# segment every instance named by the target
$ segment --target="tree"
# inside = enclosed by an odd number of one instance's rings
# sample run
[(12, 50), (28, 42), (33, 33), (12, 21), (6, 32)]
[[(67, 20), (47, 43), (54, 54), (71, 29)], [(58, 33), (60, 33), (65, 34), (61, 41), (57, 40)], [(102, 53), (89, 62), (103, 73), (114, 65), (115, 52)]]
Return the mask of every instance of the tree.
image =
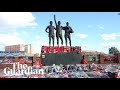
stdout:
[(32, 61), (36, 62), (40, 56), (39, 53), (34, 54), (34, 58), (33, 56), (34, 60)]
[(39, 53), (37, 53), (36, 52), (35, 57), (40, 57)]
[(113, 47), (109, 48), (109, 54), (111, 54), (115, 55), (119, 53), (119, 51), (116, 47)]

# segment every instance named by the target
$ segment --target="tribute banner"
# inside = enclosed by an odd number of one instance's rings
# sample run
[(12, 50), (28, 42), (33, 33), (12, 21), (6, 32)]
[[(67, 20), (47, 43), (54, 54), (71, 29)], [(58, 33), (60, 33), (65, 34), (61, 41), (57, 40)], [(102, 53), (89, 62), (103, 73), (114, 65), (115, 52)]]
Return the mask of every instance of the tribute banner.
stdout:
[(65, 47), (67, 46), (59, 46), (61, 47), (56, 46), (52, 47), (48, 46), (42, 46), (41, 53), (50, 53), (54, 52), (52, 53), (60, 52), (58, 53), (63, 52), (75, 52), (75, 51), (79, 54), (81, 51), (81, 47), (79, 46)]

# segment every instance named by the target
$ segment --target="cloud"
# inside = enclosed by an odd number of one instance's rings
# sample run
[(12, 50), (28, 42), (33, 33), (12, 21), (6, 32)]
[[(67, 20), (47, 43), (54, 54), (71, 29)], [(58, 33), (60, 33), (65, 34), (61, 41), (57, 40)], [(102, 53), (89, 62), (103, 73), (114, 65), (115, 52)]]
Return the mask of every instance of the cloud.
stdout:
[(35, 21), (36, 18), (33, 16), (31, 12), (0, 12), (0, 30), (2, 30), (7, 29), (8, 31), (8, 29), (11, 30), (14, 28), (14, 29), (23, 27), (32, 26), (32, 27), (37, 25), (37, 23)]
[(24, 35), (28, 35), (28, 32), (24, 31), (21, 33)]
[[(96, 26), (100, 29), (105, 29), (103, 25), (101, 24)], [(92, 25), (88, 25), (88, 28), (92, 28), (94, 26)]]
[(101, 35), (102, 39), (107, 40), (114, 40), (118, 38), (116, 37), (120, 37), (120, 34), (117, 34), (113, 33), (111, 34), (103, 34)]
[(87, 38), (89, 36), (85, 34), (81, 34), (79, 33), (74, 36), (76, 36), (80, 38)]
[[(36, 20), (36, 19), (31, 12), (0, 12), (0, 50), (3, 50), (4, 47), (2, 46), (11, 45), (19, 44), (23, 44), (25, 43), (24, 40), (19, 37), (20, 36), (21, 36), (18, 32), (17, 34), (17, 29), (19, 28), (34, 27), (34, 28), (38, 25), (35, 20)], [(24, 35), (30, 34), (28, 32), (24, 31), (20, 33)]]
[(5, 46), (1, 45), (0, 46), (0, 51), (3, 50), (1, 51), (5, 50)]
[(12, 45), (19, 44), (23, 44), (25, 42), (20, 38), (18, 37), (18, 33), (16, 32), (12, 34), (0, 34), (0, 46), (3, 45)]
[(40, 39), (40, 36), (36, 35), (35, 38), (36, 40)]
[(89, 45), (86, 43), (82, 44), (81, 45), (82, 50), (86, 50), (87, 49)]
[(43, 39), (41, 40), (46, 40), (48, 38), (44, 37), (40, 37)]
[[(19, 37), (18, 38), (19, 35), (20, 34), (16, 32), (12, 34), (0, 34), (0, 50), (4, 50), (4, 47), (8, 45), (12, 45), (21, 44), (25, 44), (25, 41)], [(33, 51), (34, 55), (36, 53), (41, 53), (41, 47), (44, 45), (48, 45), (48, 43), (46, 39), (46, 37), (40, 37), (37, 35), (34, 37), (37, 38), (33, 41), (31, 43), (33, 47)], [(26, 44), (27, 44), (27, 43), (26, 42)]]
[(92, 28), (93, 26), (92, 25), (88, 25), (88, 28)]
[(31, 28), (35, 28), (37, 27), (33, 27)]
[(120, 47), (120, 42), (110, 42), (106, 43), (102, 43), (101, 45), (105, 47)]
[(36, 35), (34, 38), (37, 40), (41, 40), (39, 41), (43, 40), (43, 41), (47, 39), (47, 38), (43, 36), (44, 37), (40, 37), (40, 35)]
[(48, 40), (47, 42), (46, 37), (41, 37), (38, 35), (35, 36), (35, 41), (32, 41), (34, 51), (33, 49), (33, 51), (34, 55), (36, 53), (41, 53), (41, 48), (44, 44), (44, 46), (48, 46)]
[(84, 47), (88, 47), (88, 44), (83, 44), (80, 46)]
[(101, 23), (100, 25), (98, 25), (99, 30), (100, 29), (104, 29), (104, 27)]
[(98, 28), (103, 29), (105, 28), (101, 26), (101, 27)]

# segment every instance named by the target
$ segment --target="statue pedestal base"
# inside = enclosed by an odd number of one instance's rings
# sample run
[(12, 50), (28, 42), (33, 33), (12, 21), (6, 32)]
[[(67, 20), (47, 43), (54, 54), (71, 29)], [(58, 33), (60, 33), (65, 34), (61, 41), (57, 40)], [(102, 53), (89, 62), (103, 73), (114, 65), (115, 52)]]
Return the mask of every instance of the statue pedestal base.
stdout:
[(63, 65), (72, 64), (80, 64), (82, 59), (81, 51), (81, 47), (79, 46), (66, 47), (64, 46), (60, 47), (54, 46), (56, 47), (43, 46), (41, 50), (41, 60), (42, 64), (49, 65), (53, 65), (54, 64), (58, 65), (63, 64)]

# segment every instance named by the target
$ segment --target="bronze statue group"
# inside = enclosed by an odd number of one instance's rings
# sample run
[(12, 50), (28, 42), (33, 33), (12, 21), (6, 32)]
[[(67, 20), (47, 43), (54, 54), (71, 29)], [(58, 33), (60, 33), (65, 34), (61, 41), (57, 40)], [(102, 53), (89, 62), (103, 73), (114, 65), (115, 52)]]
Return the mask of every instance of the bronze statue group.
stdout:
[[(54, 23), (51, 21), (50, 20), (50, 25), (48, 26), (47, 27), (45, 30), (48, 34), (49, 40), (49, 46), (51, 46), (51, 38), (53, 42), (53, 46), (54, 48), (54, 43), (55, 39), (54, 41), (55, 37), (54, 32), (56, 29), (56, 34), (57, 44), (59, 47), (59, 39), (61, 39), (61, 44), (63, 47), (63, 39), (62, 34), (62, 30), (66, 31), (65, 32), (64, 36), (66, 45), (67, 47), (67, 39), (69, 39), (69, 43), (71, 47), (71, 33), (73, 33), (73, 31), (71, 27), (70, 27), (68, 22), (66, 22), (66, 26), (62, 27), (64, 26), (61, 26), (61, 22), (59, 20), (57, 24), (56, 17), (54, 14), (54, 19), (56, 27), (55, 28), (52, 24)], [(48, 28), (49, 31), (47, 31)]]

